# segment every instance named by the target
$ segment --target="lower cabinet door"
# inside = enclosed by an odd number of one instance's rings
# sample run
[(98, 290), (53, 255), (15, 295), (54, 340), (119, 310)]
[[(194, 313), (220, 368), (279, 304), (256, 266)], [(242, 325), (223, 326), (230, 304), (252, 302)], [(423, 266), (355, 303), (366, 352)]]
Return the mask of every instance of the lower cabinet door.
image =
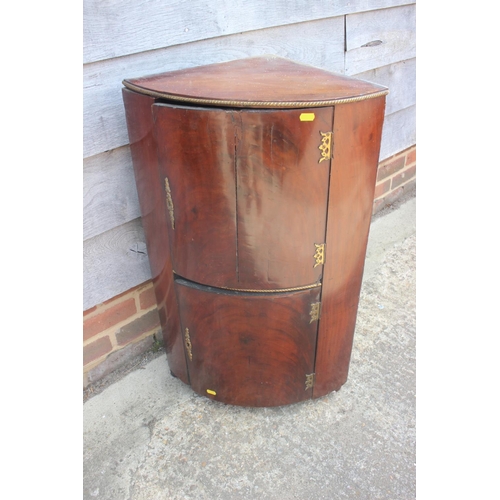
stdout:
[(190, 384), (195, 392), (222, 402), (242, 406), (280, 406), (312, 398), (312, 391), (318, 322), (317, 317), (321, 288), (317, 287), (304, 290), (282, 293), (257, 293), (235, 292), (197, 285), (178, 278), (176, 283)]

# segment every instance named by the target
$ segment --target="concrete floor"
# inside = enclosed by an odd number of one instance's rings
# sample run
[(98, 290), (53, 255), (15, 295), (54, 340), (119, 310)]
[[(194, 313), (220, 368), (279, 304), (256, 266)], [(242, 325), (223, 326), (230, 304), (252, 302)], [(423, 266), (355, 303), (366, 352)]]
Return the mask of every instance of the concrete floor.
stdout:
[(369, 499), (410, 500), (416, 496), (415, 447), (415, 244), (416, 236), (415, 211), (416, 201), (414, 197), (372, 222), (348, 382), (337, 392), (313, 401), (273, 409), (230, 407), (194, 394), (189, 387), (171, 376), (164, 355), (110, 386), (84, 403), (84, 499), (135, 500), (206, 500), (268, 499), (272, 500)]

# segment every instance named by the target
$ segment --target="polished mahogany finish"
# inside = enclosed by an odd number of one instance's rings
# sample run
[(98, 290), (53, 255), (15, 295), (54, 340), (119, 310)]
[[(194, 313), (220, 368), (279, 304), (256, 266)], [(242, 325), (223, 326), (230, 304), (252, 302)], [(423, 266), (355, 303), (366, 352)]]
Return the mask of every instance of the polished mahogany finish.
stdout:
[(160, 179), (163, 187), (168, 178), (173, 208), (172, 217), (167, 227), (171, 244), (173, 267), (177, 274), (191, 280), (208, 285), (221, 286), (229, 282), (233, 285), (237, 259), (235, 250), (236, 238), (236, 199), (234, 156), (235, 142), (231, 112), (215, 109), (195, 109), (156, 104), (153, 108), (153, 117), (157, 137)]
[(318, 323), (310, 318), (311, 304), (319, 301), (320, 287), (291, 293), (278, 293), (268, 294), (231, 292), (209, 287), (200, 287), (180, 279), (176, 281), (183, 332), (189, 336), (191, 351), (188, 361), (191, 385), (196, 392), (222, 402), (245, 406), (277, 406), (312, 398), (312, 386), (307, 388), (307, 376), (314, 373), (314, 356)]
[(201, 104), (247, 108), (252, 107), (270, 107), (275, 108), (292, 107), (297, 108), (310, 106), (309, 102), (321, 106), (322, 101), (339, 100), (367, 96), (386, 91), (385, 87), (297, 63), (274, 55), (262, 56), (186, 69), (140, 78), (123, 80), (124, 85), (139, 92), (171, 100)]
[(330, 195), (332, 202), (329, 206), (326, 246), (328, 250), (324, 269), (321, 319), (319, 328), (315, 374), (314, 397), (319, 397), (339, 388), (346, 383), (364, 266), (373, 202), (385, 105), (385, 97), (335, 106), (334, 134), (335, 138), (335, 153), (331, 168)]
[(172, 266), (170, 257), (167, 227), (167, 213), (165, 209), (163, 192), (158, 175), (158, 161), (151, 117), (151, 107), (154, 102), (153, 98), (123, 89), (122, 93), (126, 110), (126, 114), (130, 146), (139, 198), (143, 227), (145, 235), (153, 283), (162, 329), (163, 339), (169, 365), (174, 373), (185, 383), (189, 382), (180, 327), (180, 319), (174, 287)]
[[(160, 178), (168, 180), (173, 208), (172, 222), (168, 228), (172, 249), (173, 266), (178, 275), (201, 284), (230, 288), (263, 290), (305, 286), (319, 282), (323, 267), (314, 267), (314, 243), (323, 243), (325, 238), (329, 175), (329, 162), (318, 163), (321, 153), (318, 147), (322, 130), (332, 130), (333, 108), (250, 111), (184, 107), (158, 103), (152, 107), (157, 137)], [(300, 121), (300, 115), (314, 111), (315, 121)]]
[[(324, 243), (328, 199), (329, 161), (318, 163), (321, 155), (318, 145), (321, 141), (320, 131), (331, 130), (333, 119), (332, 108), (243, 111), (238, 113), (239, 117), (237, 156), (237, 207), (238, 227), (237, 232), (238, 278), (239, 288), (274, 289), (303, 286), (319, 282), (323, 271), (321, 266), (314, 267), (315, 243)], [(300, 115), (315, 112), (315, 121), (300, 121)]]
[(369, 229), (387, 88), (273, 57), (257, 57), (126, 81), (123, 92), (147, 246), (171, 371), (200, 394), (222, 402), (246, 406), (277, 406), (319, 397), (340, 388), (347, 378)]

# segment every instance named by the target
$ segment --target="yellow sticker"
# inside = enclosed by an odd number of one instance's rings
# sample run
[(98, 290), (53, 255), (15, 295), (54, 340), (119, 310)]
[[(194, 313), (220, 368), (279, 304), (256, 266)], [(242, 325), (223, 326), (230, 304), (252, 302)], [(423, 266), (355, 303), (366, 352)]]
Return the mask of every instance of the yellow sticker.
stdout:
[(216, 392), (212, 390), (208, 389), (207, 388), (206, 392), (211, 395), (214, 395), (215, 397), (216, 393)]
[(300, 116), (300, 121), (314, 121), (315, 117), (315, 114), (313, 113), (301, 113)]

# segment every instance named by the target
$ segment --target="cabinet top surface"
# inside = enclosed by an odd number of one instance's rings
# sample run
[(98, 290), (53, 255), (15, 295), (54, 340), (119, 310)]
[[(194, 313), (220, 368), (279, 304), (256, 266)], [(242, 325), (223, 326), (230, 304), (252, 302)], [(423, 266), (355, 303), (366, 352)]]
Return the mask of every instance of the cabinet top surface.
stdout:
[(122, 82), (129, 89), (155, 97), (190, 103), (236, 107), (303, 107), (326, 106), (386, 95), (389, 91), (386, 87), (301, 64), (276, 56), (261, 56), (221, 63), (213, 64), (132, 79), (127, 79)]

